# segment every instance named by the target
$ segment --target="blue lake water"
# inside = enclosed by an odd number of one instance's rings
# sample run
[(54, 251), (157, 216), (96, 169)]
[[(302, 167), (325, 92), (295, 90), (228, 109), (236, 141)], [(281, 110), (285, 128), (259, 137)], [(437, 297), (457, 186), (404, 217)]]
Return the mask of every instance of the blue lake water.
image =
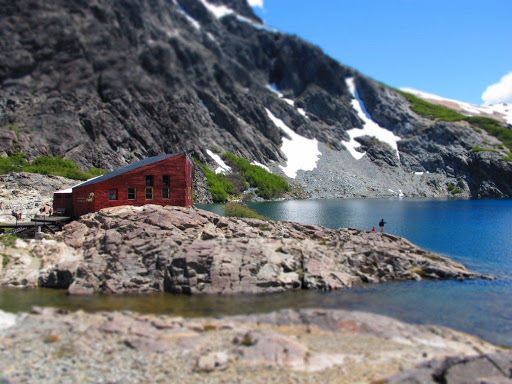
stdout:
[[(0, 288), (0, 309), (16, 312), (29, 310), (32, 305), (50, 306), (91, 311), (128, 310), (150, 313), (161, 313), (186, 316), (211, 316), (271, 311), (286, 308), (322, 307), (363, 310), (391, 316), (413, 323), (446, 325), (462, 331), (478, 335), (494, 343), (512, 346), (512, 200), (345, 199), (335, 200), (311, 200), (253, 203), (248, 205), (260, 213), (276, 220), (288, 220), (321, 225), (332, 228), (347, 227), (370, 229), (383, 218), (387, 221), (386, 231), (406, 238), (427, 249), (445, 254), (465, 264), (471, 269), (500, 277), (496, 280), (399, 282), (382, 284), (369, 284), (353, 289), (334, 292), (300, 291), (264, 295), (218, 296), (191, 296), (160, 294), (145, 296), (70, 296), (64, 291), (46, 289), (24, 290)], [(223, 215), (223, 206), (214, 204), (200, 207)]]
[[(250, 203), (250, 207), (262, 214), (275, 220), (288, 220), (320, 225), (332, 228), (351, 227), (371, 230), (383, 217), (387, 223), (386, 232), (405, 237), (421, 247), (447, 255), (474, 270), (500, 277), (494, 281), (481, 280), (460, 282), (456, 281), (437, 281), (405, 282), (366, 286), (353, 290), (319, 295), (316, 302), (318, 306), (360, 309), (393, 316), (411, 322), (441, 324), (481, 336), (496, 343), (512, 346), (512, 200), (463, 200), (387, 199), (335, 199), (331, 200), (314, 200)], [(203, 208), (223, 214), (223, 206), (214, 204)]]

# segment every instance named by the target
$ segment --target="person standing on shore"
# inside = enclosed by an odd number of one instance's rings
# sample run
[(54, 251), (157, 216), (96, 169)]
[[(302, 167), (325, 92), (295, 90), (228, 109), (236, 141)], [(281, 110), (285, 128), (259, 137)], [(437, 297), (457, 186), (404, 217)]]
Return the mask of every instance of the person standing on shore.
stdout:
[(384, 233), (384, 227), (386, 223), (383, 218), (379, 223), (380, 231), (381, 234)]

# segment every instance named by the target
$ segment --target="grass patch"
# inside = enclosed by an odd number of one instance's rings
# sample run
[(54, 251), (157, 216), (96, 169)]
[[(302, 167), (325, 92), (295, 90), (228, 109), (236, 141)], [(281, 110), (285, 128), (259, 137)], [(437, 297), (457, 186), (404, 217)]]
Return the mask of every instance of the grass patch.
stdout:
[(18, 238), (19, 237), (15, 234), (5, 234), (7, 235), (0, 236), (0, 243), (1, 243), (7, 247), (13, 248), (15, 245), (16, 241)]
[(453, 188), (455, 189), (451, 190), (452, 195), (460, 194), (462, 192), (460, 188)]
[(220, 174), (216, 174), (204, 164), (195, 158), (194, 160), (202, 169), (205, 175), (213, 201), (216, 202), (226, 202), (229, 195), (235, 195), (235, 189), (232, 183), (228, 181), (224, 175)]
[(472, 149), (472, 152), (491, 152), (500, 153), (500, 151), (495, 149), (484, 148), (482, 147), (477, 146)]
[(503, 124), (497, 120), (485, 117), (465, 117), (464, 120), (469, 122), (473, 125), (477, 127), (486, 131), (486, 132), (500, 140), (509, 150), (512, 150), (512, 130), (509, 129), (503, 126)]
[(224, 208), (226, 216), (231, 217), (244, 218), (265, 219), (264, 217), (259, 214), (255, 211), (251, 209), (244, 203), (228, 202)]
[(395, 90), (399, 93), (405, 97), (411, 104), (411, 109), (416, 113), (422, 116), (432, 119), (443, 121), (458, 121), (463, 120), (465, 116), (451, 109), (446, 107), (433, 104), (426, 101), (414, 95), (400, 90)]
[(10, 259), (9, 255), (5, 254), (2, 254), (2, 267), (5, 268), (9, 262), (10, 260)]
[(411, 104), (410, 108), (416, 113), (420, 115), (434, 120), (455, 122), (456, 121), (465, 121), (470, 123), (476, 131), (480, 133), (484, 131), (500, 140), (509, 150), (512, 150), (512, 131), (499, 121), (491, 118), (477, 116), (469, 117), (461, 114), (449, 108), (433, 104), (411, 94), (400, 90), (394, 90), (404, 96)]
[(57, 157), (42, 156), (38, 157), (31, 162), (27, 161), (25, 154), (18, 154), (0, 158), (0, 173), (4, 174), (11, 172), (26, 172), (47, 175), (54, 175), (76, 180), (85, 180), (107, 173), (106, 171), (94, 167), (89, 169), (87, 172), (82, 171), (77, 164), (70, 160)]
[(265, 199), (272, 199), (280, 196), (285, 192), (289, 191), (290, 187), (286, 179), (280, 176), (272, 174), (261, 167), (252, 164), (248, 161), (229, 152), (223, 155), (223, 159), (234, 169), (238, 171), (252, 188), (258, 188), (257, 195)]

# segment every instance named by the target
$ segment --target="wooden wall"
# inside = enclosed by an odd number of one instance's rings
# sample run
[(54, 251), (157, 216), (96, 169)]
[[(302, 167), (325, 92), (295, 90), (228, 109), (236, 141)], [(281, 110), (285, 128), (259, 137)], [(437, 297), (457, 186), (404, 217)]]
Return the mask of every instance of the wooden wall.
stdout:
[[(94, 184), (73, 189), (73, 198), (75, 215), (79, 216), (85, 213), (99, 210), (105, 208), (126, 205), (142, 206), (146, 204), (171, 205), (188, 207), (193, 205), (192, 179), (193, 165), (185, 154), (181, 154), (172, 157)], [(145, 175), (154, 175), (153, 200), (146, 199)], [(170, 195), (168, 199), (164, 199), (162, 195), (163, 183), (163, 175), (170, 175)], [(136, 200), (128, 200), (128, 188), (136, 188)], [(117, 189), (118, 200), (109, 200), (109, 193), (111, 189)], [(86, 201), (92, 192), (94, 194), (92, 202)]]

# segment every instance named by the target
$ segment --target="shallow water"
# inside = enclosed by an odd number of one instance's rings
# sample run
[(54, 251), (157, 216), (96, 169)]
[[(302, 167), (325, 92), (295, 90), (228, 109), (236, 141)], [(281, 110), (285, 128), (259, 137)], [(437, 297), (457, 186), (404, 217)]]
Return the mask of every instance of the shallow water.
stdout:
[[(446, 254), (478, 271), (499, 276), (498, 280), (401, 282), (365, 286), (345, 291), (329, 292), (302, 291), (256, 296), (178, 296), (164, 293), (148, 296), (107, 296), (73, 297), (61, 291), (42, 289), (30, 290), (0, 289), (0, 308), (9, 311), (26, 311), (33, 305), (52, 306), (90, 311), (109, 310), (132, 310), (147, 313), (163, 313), (187, 316), (211, 316), (271, 311), (286, 308), (298, 308), (315, 307), (357, 309), (388, 315), (411, 322), (441, 324), (481, 336), (495, 343), (512, 346), (512, 200), (490, 200), (349, 199), (345, 200), (316, 200), (250, 203), (251, 207), (266, 216), (279, 220), (283, 219), (321, 225), (333, 228), (352, 227), (370, 229), (383, 218), (387, 221), (386, 231), (409, 239), (422, 247)], [(201, 206), (222, 214), (222, 205)]]

